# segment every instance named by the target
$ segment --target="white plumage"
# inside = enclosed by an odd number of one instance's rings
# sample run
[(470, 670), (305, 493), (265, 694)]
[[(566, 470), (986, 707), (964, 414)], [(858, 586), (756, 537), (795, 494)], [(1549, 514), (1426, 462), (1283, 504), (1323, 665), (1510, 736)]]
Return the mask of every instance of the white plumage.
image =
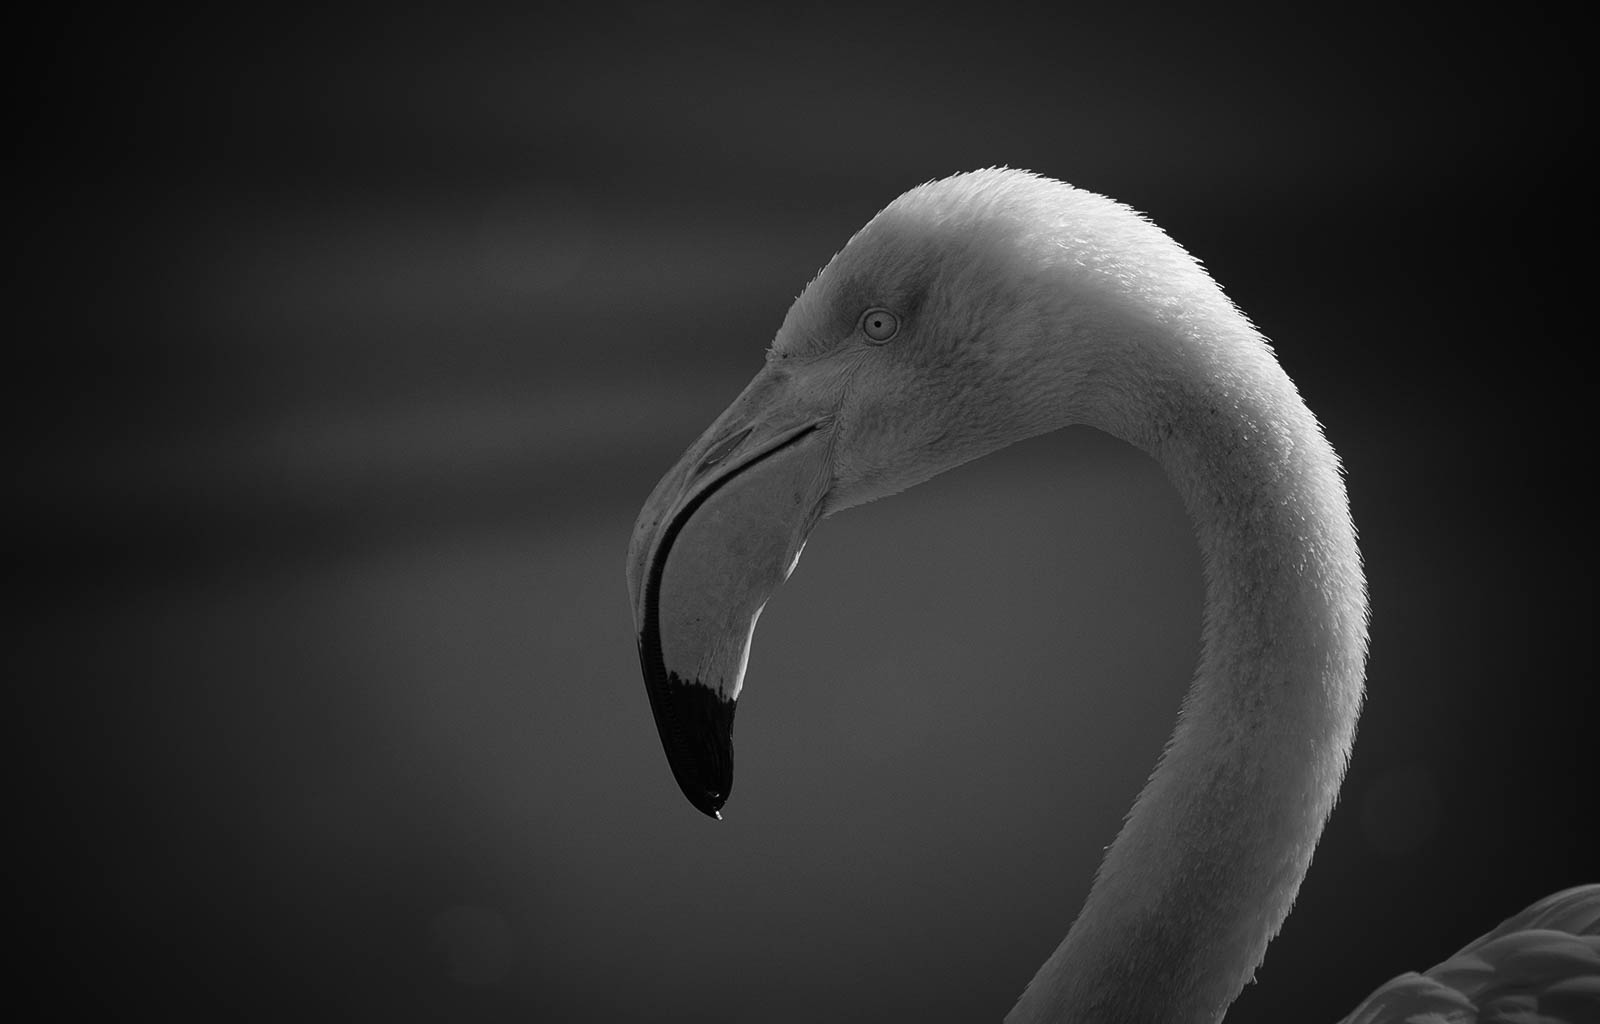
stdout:
[[(796, 299), (770, 349), (765, 369), (664, 478), (641, 512), (627, 566), (645, 675), (665, 750), (686, 796), (710, 815), (725, 802), (732, 780), (731, 726), (755, 619), (820, 516), (892, 493), (1013, 442), (1070, 424), (1091, 424), (1148, 452), (1166, 469), (1193, 520), (1205, 567), (1206, 605), (1202, 657), (1171, 741), (1103, 863), (1080, 916), (1013, 1009), (1009, 1021), (1217, 1021), (1250, 978), (1289, 911), (1343, 778), (1361, 705), (1367, 643), (1366, 585), (1338, 459), (1267, 343), (1197, 262), (1146, 218), (1114, 201), (1021, 171), (990, 169), (929, 183), (904, 194), (865, 226)], [(1382, 988), (1349, 1021), (1476, 1021), (1468, 1006), (1528, 1002), (1540, 1021), (1577, 1006), (1575, 1021), (1595, 1006), (1600, 885), (1555, 895), (1426, 975), (1405, 975)]]

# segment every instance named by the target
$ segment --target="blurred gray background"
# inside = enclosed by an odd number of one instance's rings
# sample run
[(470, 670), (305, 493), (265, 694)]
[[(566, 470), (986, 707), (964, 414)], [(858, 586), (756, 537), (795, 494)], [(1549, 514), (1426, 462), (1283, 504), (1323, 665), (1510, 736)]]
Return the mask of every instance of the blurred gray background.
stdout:
[(1591, 414), (1587, 364), (1592, 216), (1575, 146), (1589, 131), (1575, 29), (1526, 4), (1491, 24), (1399, 10), (1185, 15), (1121, 4), (1114, 14), (1023, 14), (1000, 7), (753, 14), (738, 4), (692, 3), (572, 15), (523, 10), (108, 17), (72, 7), (18, 28), (11, 345), (13, 637), (7, 655), (20, 764), (12, 878), (29, 983), (60, 1009), (154, 1010), (169, 1018), (756, 1022), (998, 1019), (1077, 914), (1097, 861), (1165, 740), (1198, 651), (1200, 564), (1176, 497), (1151, 461), (1087, 429), (1044, 437), (823, 525), (758, 631), (739, 719), (737, 785), (722, 824), (694, 813), (672, 783), (640, 683), (621, 564), (634, 515), (658, 477), (754, 371), (790, 300), (853, 230), (898, 193), (926, 179), (994, 163), (1026, 167), (1133, 203), (1198, 255), (1268, 335), (1344, 458), (1375, 602), (1370, 694), (1348, 782), (1291, 919), (1229, 1020), (1335, 1019), (1394, 972), (1424, 968), (1542, 893), (1597, 876), (1578, 821), (1593, 814)]

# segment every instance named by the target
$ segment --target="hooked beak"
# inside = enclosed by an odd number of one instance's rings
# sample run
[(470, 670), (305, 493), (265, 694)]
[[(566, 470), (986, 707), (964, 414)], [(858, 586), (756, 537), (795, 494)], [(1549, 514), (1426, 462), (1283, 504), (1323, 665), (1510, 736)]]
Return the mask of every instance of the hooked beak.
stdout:
[(642, 670), (655, 722), (673, 775), (691, 805), (717, 819), (733, 785), (732, 725), (756, 620), (771, 593), (787, 578), (820, 514), (830, 483), (831, 418), (800, 400), (793, 376), (771, 366), (763, 371), (661, 480), (639, 514), (630, 548), (627, 570)]

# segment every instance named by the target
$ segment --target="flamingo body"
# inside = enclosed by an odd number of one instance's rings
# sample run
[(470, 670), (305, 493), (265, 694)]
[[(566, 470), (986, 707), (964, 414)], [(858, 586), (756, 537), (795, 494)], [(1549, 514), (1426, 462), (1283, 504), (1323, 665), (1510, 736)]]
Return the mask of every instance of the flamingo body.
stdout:
[(1511, 917), (1428, 971), (1403, 973), (1376, 989), (1341, 1024), (1400, 1024), (1407, 1021), (1435, 1024), (1473, 1024), (1490, 1021), (1587, 1024), (1600, 1023), (1600, 885), (1585, 885), (1552, 894)]

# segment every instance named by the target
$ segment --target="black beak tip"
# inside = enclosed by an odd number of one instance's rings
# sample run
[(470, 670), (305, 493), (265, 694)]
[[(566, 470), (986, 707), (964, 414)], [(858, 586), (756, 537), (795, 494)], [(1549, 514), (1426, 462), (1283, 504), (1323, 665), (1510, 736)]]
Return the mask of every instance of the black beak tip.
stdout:
[(720, 810), (726, 800), (726, 794), (693, 787), (684, 780), (679, 778), (680, 787), (691, 804), (698, 810), (709, 817), (718, 820), (723, 819)]
[(731, 792), (733, 772), (732, 728), (736, 702), (725, 699), (714, 689), (696, 682), (686, 682), (677, 674), (649, 664), (647, 657), (645, 675), (650, 702), (666, 756), (675, 778), (688, 801), (704, 815), (720, 820), (720, 811)]
[(719, 699), (713, 691), (697, 684), (688, 684), (665, 702), (672, 722), (664, 722), (661, 713), (657, 713), (657, 722), (669, 762), (681, 790), (695, 808), (710, 817), (721, 820), (720, 811), (728, 798), (732, 785), (732, 754), (731, 731), (734, 702)]

